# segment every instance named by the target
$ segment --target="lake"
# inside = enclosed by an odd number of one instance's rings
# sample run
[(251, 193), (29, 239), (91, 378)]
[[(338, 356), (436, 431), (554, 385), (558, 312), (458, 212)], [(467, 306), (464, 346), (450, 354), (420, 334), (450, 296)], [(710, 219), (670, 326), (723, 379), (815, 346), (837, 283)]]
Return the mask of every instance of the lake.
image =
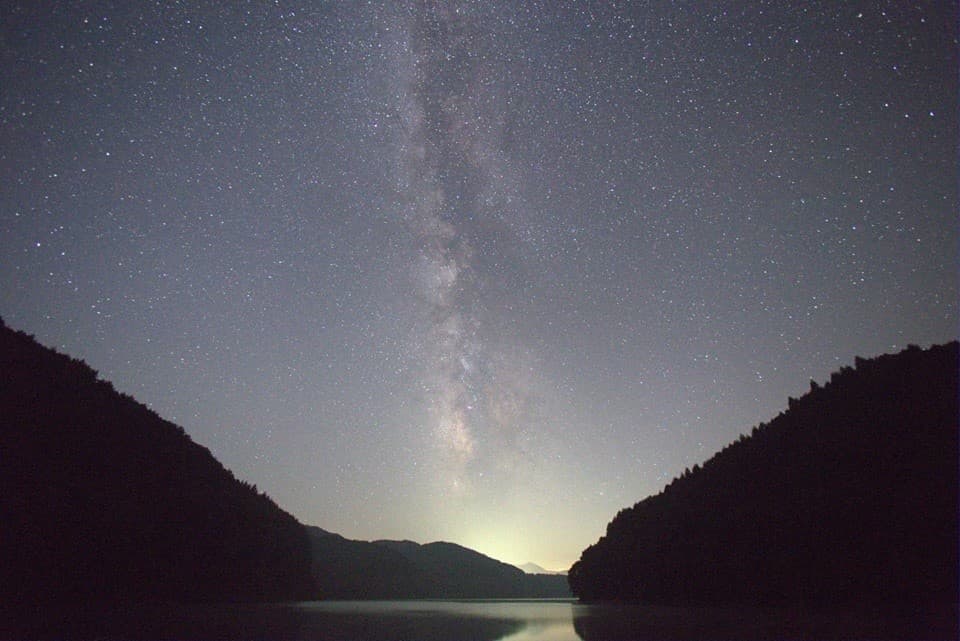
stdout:
[(424, 601), (342, 601), (265, 604), (126, 607), (103, 610), (73, 609), (44, 610), (30, 626), (5, 629), (0, 620), (0, 639), (177, 639), (181, 641), (227, 639), (302, 641), (418, 641), (571, 641), (663, 639), (801, 639), (854, 638), (875, 639), (956, 638), (956, 612), (948, 608), (941, 612), (919, 612), (913, 609), (851, 612), (813, 615), (799, 610), (764, 610), (643, 606), (586, 605), (567, 600), (494, 600)]

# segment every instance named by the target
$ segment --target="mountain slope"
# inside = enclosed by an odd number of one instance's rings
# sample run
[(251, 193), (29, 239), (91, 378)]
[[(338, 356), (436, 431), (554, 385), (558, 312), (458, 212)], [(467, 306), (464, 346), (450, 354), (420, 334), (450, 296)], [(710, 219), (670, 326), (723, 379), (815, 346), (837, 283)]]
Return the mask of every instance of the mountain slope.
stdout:
[(349, 599), (470, 598), (558, 598), (571, 596), (564, 576), (526, 575), (519, 569), (458, 545), (444, 542), (435, 542), (422, 545), (414, 542), (381, 540), (372, 542), (351, 540), (315, 527), (308, 527), (313, 556), (313, 569), (318, 592), (322, 598)]
[(180, 601), (265, 600), (304, 598), (312, 594), (308, 540), (301, 524), (250, 485), (237, 480), (203, 447), (193, 442), (181, 429), (100, 379), (88, 365), (37, 344), (29, 335), (12, 330), (0, 321), (0, 554), (0, 601), (6, 603), (176, 600)]
[(396, 551), (370, 542), (351, 540), (312, 526), (307, 527), (311, 543), (312, 568), (319, 598), (326, 599), (383, 599), (416, 598), (428, 596), (426, 583), (421, 576), (421, 571), (415, 564)]
[(911, 347), (897, 355), (857, 361), (855, 370), (845, 366), (822, 387), (811, 381), (811, 391), (799, 400), (789, 399), (789, 409), (673, 482), (660, 493), (620, 512), (608, 526), (606, 535), (586, 550), (568, 574), (573, 592), (584, 600), (632, 600), (673, 603), (821, 605), (948, 602), (957, 596), (958, 416), (958, 348), (956, 342), (927, 350)]
[(37, 344), (29, 335), (9, 329), (0, 319), (0, 610), (9, 614), (41, 604), (176, 601), (268, 601), (315, 598), (373, 598), (569, 596), (565, 582), (526, 577), (519, 570), (454, 544), (352, 541), (317, 528), (306, 528), (253, 486), (237, 480), (205, 448), (193, 442), (184, 431), (126, 395), (117, 392), (84, 363)]
[(473, 550), (449, 542), (436, 542), (420, 545), (407, 541), (376, 541), (377, 544), (394, 550), (418, 566), (427, 578), (429, 584), (440, 591), (436, 596), (447, 598), (503, 598), (524, 596), (524, 573), (513, 566), (493, 559)]

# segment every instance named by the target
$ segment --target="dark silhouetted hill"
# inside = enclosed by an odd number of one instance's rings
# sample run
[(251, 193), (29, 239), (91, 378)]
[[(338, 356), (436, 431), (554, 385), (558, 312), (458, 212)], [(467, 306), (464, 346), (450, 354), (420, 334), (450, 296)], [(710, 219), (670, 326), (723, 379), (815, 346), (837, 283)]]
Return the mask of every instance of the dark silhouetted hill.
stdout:
[[(109, 604), (112, 617), (119, 603), (261, 601), (319, 598), (494, 598), (570, 596), (564, 580), (525, 575), (518, 569), (454, 544), (352, 541), (317, 528), (306, 528), (253, 486), (240, 481), (179, 428), (102, 380), (84, 363), (37, 344), (29, 335), (9, 329), (0, 319), (0, 622), (18, 612), (45, 616), (52, 604)], [(71, 630), (67, 625), (46, 630)]]
[(316, 527), (308, 526), (313, 561), (312, 568), (319, 598), (328, 599), (383, 599), (414, 598), (425, 596), (426, 588), (422, 583), (419, 570), (415, 564), (393, 550), (365, 541), (351, 540)]
[(812, 381), (810, 391), (800, 399), (789, 399), (789, 409), (673, 481), (660, 493), (621, 511), (608, 526), (604, 537), (584, 551), (568, 575), (573, 592), (582, 599), (677, 604), (793, 605), (842, 608), (857, 606), (956, 604), (958, 581), (958, 347), (957, 342), (925, 350), (912, 346), (901, 353), (868, 360), (856, 358), (856, 368), (844, 367), (822, 386)]
[(43, 347), (26, 334), (12, 330), (0, 321), (0, 600), (10, 611), (51, 602), (213, 601), (301, 599), (312, 595), (309, 542), (304, 527), (253, 485), (239, 481), (210, 454), (176, 426), (100, 379), (87, 364)]
[(421, 545), (410, 541), (355, 541), (311, 526), (309, 530), (314, 557), (314, 572), (318, 590), (322, 598), (375, 599), (445, 598), (558, 598), (571, 596), (564, 576), (528, 575), (517, 568), (458, 545), (442, 542)]

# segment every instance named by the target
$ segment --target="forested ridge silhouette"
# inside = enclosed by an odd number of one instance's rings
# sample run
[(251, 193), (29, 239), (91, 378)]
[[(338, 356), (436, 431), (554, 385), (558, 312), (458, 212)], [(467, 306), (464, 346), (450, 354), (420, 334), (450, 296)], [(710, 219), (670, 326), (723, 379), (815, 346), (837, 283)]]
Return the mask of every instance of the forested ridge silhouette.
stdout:
[(8, 328), (0, 318), (0, 638), (5, 619), (62, 604), (109, 605), (113, 617), (116, 604), (156, 602), (252, 602), (343, 598), (360, 599), (557, 597), (570, 595), (563, 576), (527, 575), (519, 569), (455, 544), (351, 540), (299, 522), (251, 484), (237, 479), (206, 448), (194, 442), (183, 430), (103, 380), (85, 363), (38, 344), (30, 335)]
[(672, 481), (663, 491), (619, 512), (609, 524), (604, 537), (584, 551), (569, 573), (570, 588), (583, 600), (681, 604), (844, 607), (863, 605), (956, 604), (958, 573), (958, 343), (923, 350), (913, 345), (896, 355), (855, 360), (855, 368), (843, 367), (822, 386), (811, 380), (810, 391), (799, 399), (789, 399), (787, 410)]
[(83, 362), (37, 344), (28, 334), (12, 330), (0, 320), (0, 601), (9, 609), (35, 603), (142, 601), (257, 601), (308, 598), (313, 591), (309, 542), (303, 526), (253, 485), (240, 481), (180, 428), (113, 387)]
[(565, 575), (527, 574), (518, 568), (486, 556), (476, 551), (448, 542), (419, 543), (393, 540), (363, 541), (351, 540), (315, 527), (308, 527), (312, 544), (317, 592), (320, 598), (351, 599), (400, 599), (423, 598), (435, 599), (514, 598), (566, 598), (571, 597)]

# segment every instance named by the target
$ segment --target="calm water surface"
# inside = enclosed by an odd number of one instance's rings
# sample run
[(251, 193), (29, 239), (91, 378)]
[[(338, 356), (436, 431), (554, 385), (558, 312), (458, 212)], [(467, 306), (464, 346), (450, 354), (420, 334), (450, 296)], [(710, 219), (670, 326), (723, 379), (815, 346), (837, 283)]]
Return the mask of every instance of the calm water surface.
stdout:
[(573, 609), (578, 606), (568, 600), (480, 600), (476, 601), (391, 601), (369, 602), (313, 602), (289, 606), (303, 624), (304, 639), (323, 638), (337, 638), (340, 632), (348, 633), (342, 638), (399, 639), (488, 639), (492, 641), (524, 641), (537, 639), (547, 641), (571, 641), (580, 640), (573, 627)]
[(201, 606), (154, 606), (93, 611), (86, 609), (45, 610), (26, 627), (6, 628), (0, 620), (0, 639), (156, 639), (187, 641), (199, 640), (350, 641), (535, 641), (572, 641), (664, 639), (956, 639), (956, 609), (952, 607), (940, 612), (885, 612), (814, 615), (794, 610), (766, 611), (738, 609), (678, 608), (651, 606), (590, 606), (567, 600), (538, 600), (426, 601), (347, 601)]

